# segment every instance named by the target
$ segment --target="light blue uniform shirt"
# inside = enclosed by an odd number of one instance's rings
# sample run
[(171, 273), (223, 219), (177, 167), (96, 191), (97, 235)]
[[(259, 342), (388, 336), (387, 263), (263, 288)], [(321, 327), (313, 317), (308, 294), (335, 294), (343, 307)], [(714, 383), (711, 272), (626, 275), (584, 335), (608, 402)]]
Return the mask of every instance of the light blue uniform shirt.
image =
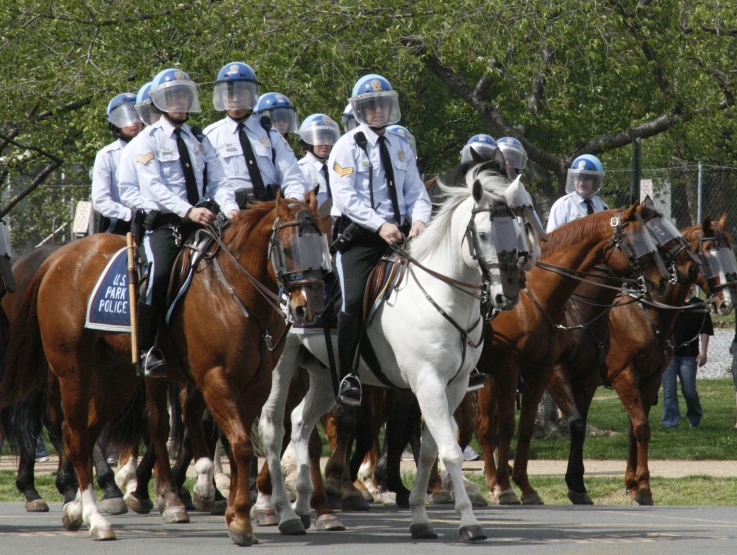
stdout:
[[(558, 199), (551, 208), (545, 232), (549, 233), (558, 227), (568, 222), (588, 215), (587, 207), (583, 197), (574, 191)], [(594, 213), (609, 209), (601, 198), (595, 195), (592, 199)]]
[(96, 156), (93, 168), (92, 176), (91, 197), (94, 210), (108, 218), (127, 221), (131, 221), (131, 209), (121, 203), (117, 175), (121, 154), (127, 143), (119, 139), (99, 150)]
[[(385, 174), (380, 158), (380, 149), (377, 143), (378, 135), (365, 124), (361, 124), (355, 129), (343, 135), (334, 146), (328, 161), (331, 190), (334, 204), (330, 215), (337, 216), (343, 214), (359, 225), (375, 232), (386, 222), (394, 221), (393, 209)], [(409, 219), (413, 223), (417, 221), (429, 223), (432, 205), (417, 168), (414, 153), (408, 141), (399, 135), (385, 132), (386, 142), (392, 162), (400, 215)], [(368, 156), (355, 142), (354, 135), (359, 132), (363, 132), (367, 140)], [(369, 186), (369, 168), (373, 166), (373, 188), (374, 206), (372, 207)]]
[[(145, 211), (157, 210), (163, 213), (173, 213), (183, 218), (192, 207), (187, 200), (186, 183), (181, 165), (174, 125), (163, 117), (158, 122), (146, 128), (124, 149), (120, 162), (119, 181), (121, 199), (124, 204), (133, 207), (142, 202)], [(181, 135), (187, 147), (196, 178), (198, 191), (201, 199), (203, 190), (203, 172), (207, 166), (207, 197), (215, 200), (226, 214), (233, 210), (238, 210), (233, 189), (209, 141), (205, 136), (202, 143), (198, 141), (187, 124), (183, 124)]]
[[(269, 133), (263, 128), (257, 115), (253, 115), (245, 120), (245, 131), (250, 142), (265, 186), (272, 184), (281, 186), (283, 197), (303, 200), (305, 188), (304, 180), (293, 151), (286, 141), (277, 131), (272, 129)], [(225, 172), (232, 183), (235, 190), (253, 189), (237, 129), (238, 123), (229, 116), (205, 128), (204, 132), (215, 150)], [(275, 155), (272, 163), (272, 147)]]
[(319, 186), (317, 198), (319, 207), (329, 198), (326, 180), (322, 168), (326, 166), (327, 160), (323, 161), (309, 151), (304, 157), (300, 159), (298, 163), (300, 168), (303, 173), (305, 181), (305, 193), (310, 191)]

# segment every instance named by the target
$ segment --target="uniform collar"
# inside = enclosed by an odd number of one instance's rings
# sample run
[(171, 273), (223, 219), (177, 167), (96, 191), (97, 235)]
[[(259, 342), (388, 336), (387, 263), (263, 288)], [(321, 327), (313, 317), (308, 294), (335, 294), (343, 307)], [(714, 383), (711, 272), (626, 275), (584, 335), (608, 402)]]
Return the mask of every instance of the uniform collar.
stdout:
[(311, 152), (307, 152), (305, 159), (313, 166), (318, 170), (321, 170), (324, 164), (326, 164), (327, 160), (323, 161), (317, 157)]
[[(237, 128), (241, 124), (229, 116), (226, 115), (225, 124), (228, 130), (234, 134), (237, 133)], [(253, 114), (243, 121), (244, 127), (252, 131), (256, 128), (252, 125), (252, 120), (254, 120)]]
[[(574, 191), (575, 192), (571, 193), (579, 204), (584, 204), (587, 199), (581, 195)], [(592, 195), (588, 200), (592, 201), (592, 204), (597, 195)]]
[[(372, 147), (376, 145), (379, 137), (379, 135), (371, 129), (368, 125), (364, 124), (360, 124), (359, 129), (363, 131), (368, 141), (372, 146)], [(383, 136), (386, 138), (385, 142), (388, 147), (391, 143), (388, 136), (388, 133), (385, 131)]]
[[(175, 139), (175, 133), (176, 126), (172, 124), (169, 120), (163, 116), (153, 125), (161, 127), (168, 137)], [(190, 134), (189, 127), (186, 123), (181, 125), (180, 129), (181, 129), (183, 134)]]

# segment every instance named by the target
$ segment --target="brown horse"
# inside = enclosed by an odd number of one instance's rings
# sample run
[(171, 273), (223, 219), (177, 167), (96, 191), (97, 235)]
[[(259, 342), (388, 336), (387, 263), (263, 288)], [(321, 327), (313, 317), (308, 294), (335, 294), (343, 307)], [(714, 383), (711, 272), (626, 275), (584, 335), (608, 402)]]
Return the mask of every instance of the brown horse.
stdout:
[[(283, 316), (272, 301), (280, 279), (272, 263), (272, 250), (281, 246), (282, 263), (293, 266), (289, 246), (306, 216), (315, 217), (314, 206), (280, 199), (258, 205), (237, 215), (195, 274), (188, 293), (170, 322), (170, 340), (175, 353), (172, 358), (196, 383), (217, 422), (230, 442), (230, 459), (233, 482), (225, 518), (231, 539), (238, 545), (251, 545), (254, 540), (249, 514), (248, 468), (252, 454), (249, 436), (252, 424), (269, 392), (271, 369), (277, 360), (278, 348), (271, 352), (271, 332), (277, 338), (285, 329)], [(97, 510), (90, 471), (93, 444), (103, 425), (125, 409), (142, 384), (130, 361), (130, 340), (128, 335), (84, 329), (86, 303), (98, 276), (112, 255), (123, 246), (122, 238), (99, 234), (66, 245), (51, 255), (31, 279), (18, 305), (18, 317), (11, 327), (8, 354), (0, 389), (3, 406), (18, 402), (31, 392), (41, 390), (49, 368), (59, 380), (65, 420), (64, 447), (72, 462), (80, 485), (76, 500), (65, 504), (64, 525), (71, 530), (86, 522), (94, 539), (114, 539), (114, 532)], [(177, 519), (187, 516), (172, 477), (165, 445), (169, 421), (149, 406), (149, 428), (156, 453), (158, 488), (164, 514)], [(306, 279), (284, 283), (292, 316), (296, 321), (310, 321), (322, 308), (322, 280), (306, 275)]]
[[(477, 430), (486, 463), (487, 484), (492, 495), (502, 504), (516, 504), (520, 502), (510, 485), (508, 465), (510, 446), (514, 430), (514, 413), (516, 392), (519, 377), (524, 385), (514, 466), (514, 481), (522, 491), (522, 503), (539, 504), (543, 502), (529, 483), (526, 467), (537, 408), (553, 369), (556, 326), (562, 321), (566, 303), (579, 283), (572, 275), (587, 271), (604, 262), (616, 276), (627, 276), (633, 272), (631, 257), (634, 242), (650, 238), (637, 216), (650, 217), (651, 208), (637, 203), (624, 211), (603, 211), (564, 225), (553, 232), (542, 246), (542, 256), (535, 268), (527, 273), (527, 290), (513, 311), (501, 314), (491, 322), (478, 368), (492, 377), (478, 393)], [(645, 279), (657, 287), (664, 286), (665, 279), (656, 265), (647, 265)], [(499, 434), (498, 449), (498, 466), (494, 463), (497, 429)]]
[[(579, 504), (592, 504), (584, 483), (583, 447), (588, 411), (600, 376), (614, 387), (630, 418), (628, 459), (625, 480), (627, 489), (634, 502), (646, 505), (652, 504), (647, 458), (650, 433), (648, 415), (660, 387), (662, 375), (672, 356), (671, 334), (678, 311), (664, 310), (631, 302), (612, 310), (604, 321), (611, 333), (611, 349), (608, 340), (601, 350), (592, 337), (605, 337), (605, 330), (595, 330), (591, 335), (581, 331), (561, 334), (560, 339), (564, 346), (549, 387), (552, 395), (566, 415), (571, 415), (571, 443), (568, 468), (566, 476), (571, 502)], [(695, 253), (703, 254), (714, 246), (716, 236), (723, 238), (726, 247), (731, 248), (731, 239), (725, 230), (727, 221), (726, 213), (716, 223), (707, 217), (701, 226), (692, 226), (681, 230)], [(719, 314), (729, 313), (733, 307), (728, 297), (725, 301), (725, 288), (729, 287), (732, 298), (737, 298), (737, 283), (722, 284), (720, 276), (716, 275), (705, 279), (699, 278), (700, 286), (713, 295)], [(683, 305), (693, 279), (687, 279), (680, 283), (669, 285), (665, 294), (656, 298), (659, 302), (675, 306)], [(591, 307), (580, 306), (585, 319), (590, 317)]]

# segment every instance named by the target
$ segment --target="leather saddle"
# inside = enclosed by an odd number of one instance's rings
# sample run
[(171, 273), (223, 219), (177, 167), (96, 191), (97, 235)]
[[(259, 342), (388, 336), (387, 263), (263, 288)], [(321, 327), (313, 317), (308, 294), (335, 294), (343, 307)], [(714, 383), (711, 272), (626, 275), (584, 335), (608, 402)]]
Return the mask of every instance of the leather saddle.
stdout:
[(364, 297), (363, 311), (364, 315), (364, 325), (367, 326), (383, 301), (390, 296), (392, 291), (403, 281), (409, 262), (408, 258), (402, 257), (395, 253), (383, 257), (370, 273), (366, 286)]

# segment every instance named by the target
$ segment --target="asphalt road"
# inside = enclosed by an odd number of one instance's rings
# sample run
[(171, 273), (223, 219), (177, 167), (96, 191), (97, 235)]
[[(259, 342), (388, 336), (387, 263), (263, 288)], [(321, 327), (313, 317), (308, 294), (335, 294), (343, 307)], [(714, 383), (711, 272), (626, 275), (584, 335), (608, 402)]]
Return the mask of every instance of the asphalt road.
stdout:
[[(457, 536), (458, 518), (453, 510), (430, 507), (428, 512), (440, 537), (433, 541), (412, 541), (408, 531), (410, 516), (409, 511), (392, 508), (376, 508), (367, 513), (341, 513), (340, 517), (348, 528), (345, 532), (309, 532), (306, 536), (282, 537), (276, 528), (256, 527), (255, 532), (261, 544), (249, 549), (274, 553), (357, 554), (443, 555), (461, 549), (540, 555), (555, 554), (679, 554), (708, 553), (712, 555), (735, 553), (737, 549), (737, 507), (589, 507), (549, 506), (526, 508), (493, 506), (475, 511), (490, 539), (475, 546), (462, 547)], [(87, 553), (124, 554), (139, 553), (184, 555), (188, 554), (229, 553), (244, 549), (233, 545), (228, 538), (223, 518), (192, 512), (190, 525), (165, 525), (157, 514), (143, 516), (130, 514), (110, 518), (118, 539), (114, 542), (97, 543), (90, 540), (84, 527), (80, 532), (65, 532), (61, 526), (60, 504), (52, 504), (50, 513), (26, 514), (22, 503), (0, 503), (0, 554), (53, 553), (57, 555)]]

